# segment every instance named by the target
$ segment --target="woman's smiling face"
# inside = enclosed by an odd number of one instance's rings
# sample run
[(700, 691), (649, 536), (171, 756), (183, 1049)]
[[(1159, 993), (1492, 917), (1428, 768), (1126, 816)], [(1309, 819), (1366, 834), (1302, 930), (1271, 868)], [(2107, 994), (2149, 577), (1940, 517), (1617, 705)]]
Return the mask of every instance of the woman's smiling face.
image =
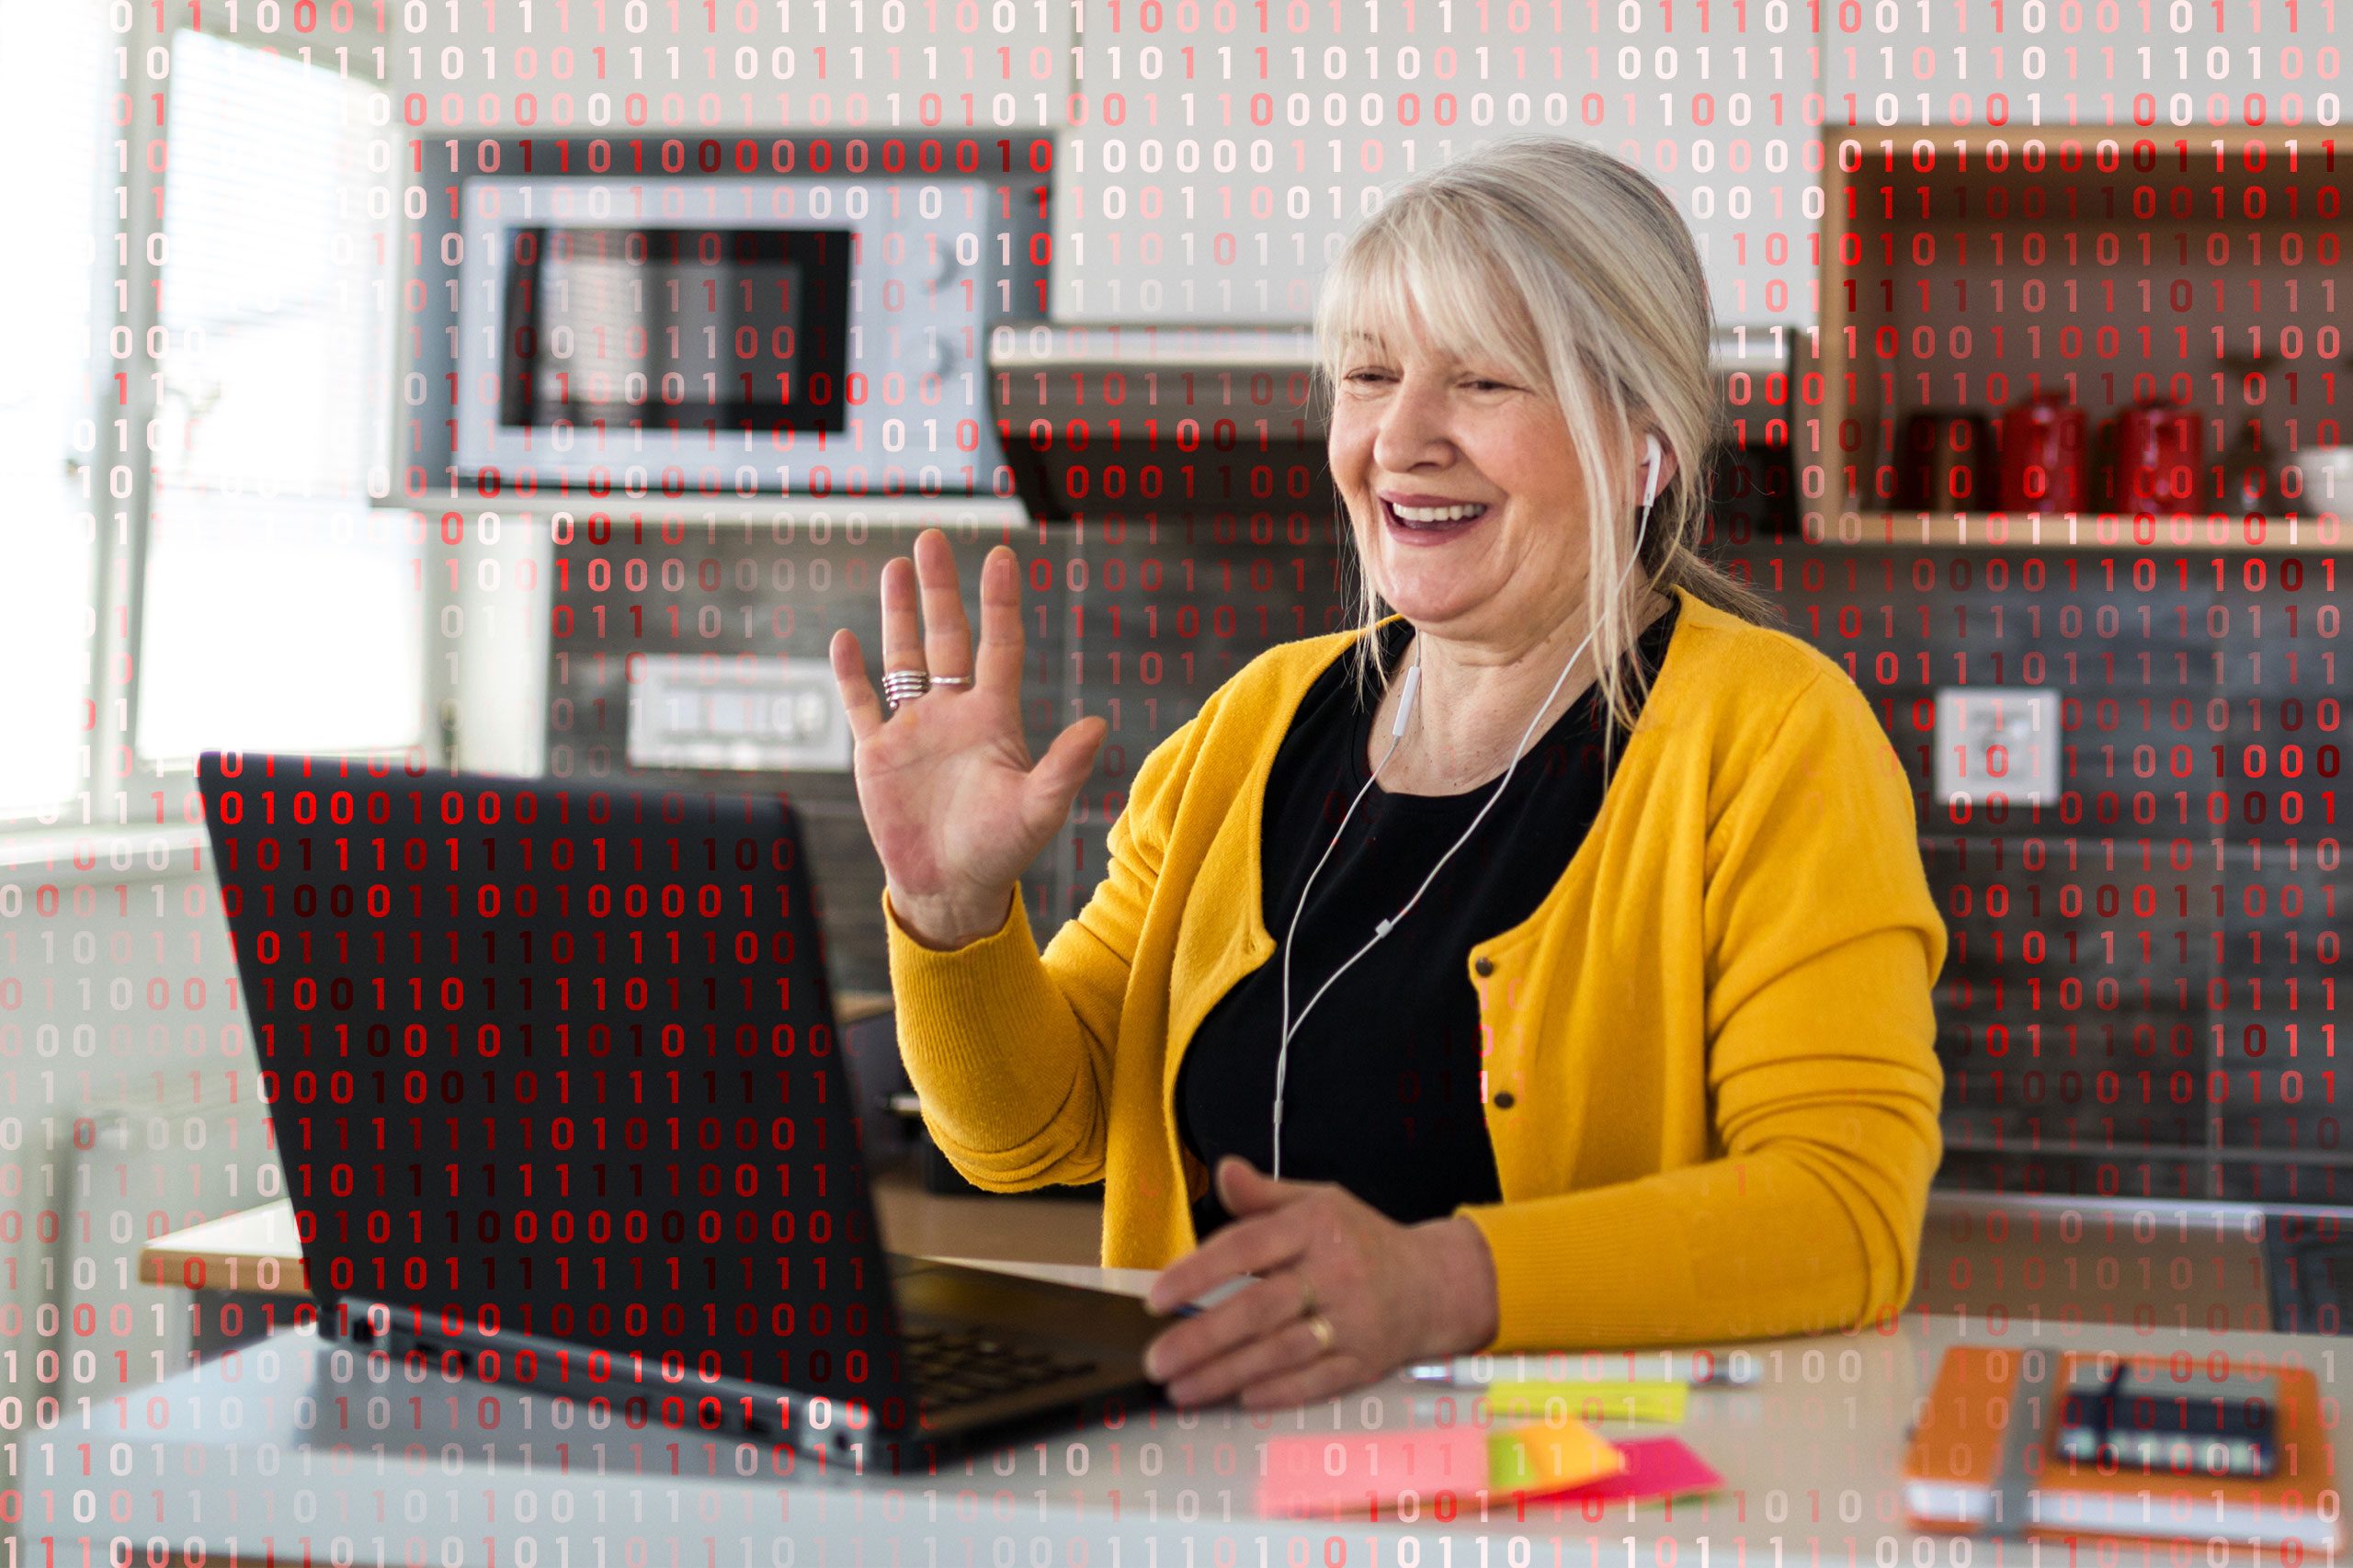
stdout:
[(1416, 329), (1411, 337), (1357, 338), (1343, 363), (1330, 424), (1327, 453), (1366, 570), (1383, 598), (1417, 628), (1447, 639), (1511, 643), (1540, 636), (1571, 614), (1580, 599), (1590, 560), (1586, 493), (1565, 418), (1545, 391), (1477, 353), (1459, 354), (1427, 341)]

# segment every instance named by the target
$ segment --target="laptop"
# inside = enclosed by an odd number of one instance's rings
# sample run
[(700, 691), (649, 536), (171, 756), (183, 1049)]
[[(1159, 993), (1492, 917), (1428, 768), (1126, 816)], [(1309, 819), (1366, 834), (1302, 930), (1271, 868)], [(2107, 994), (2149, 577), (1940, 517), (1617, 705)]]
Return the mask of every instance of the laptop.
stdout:
[(638, 1404), (641, 1418), (858, 1455), (861, 1470), (932, 1444), (952, 1447), (1155, 1398), (1141, 1358), (1162, 1325), (1135, 1299), (886, 1253), (880, 1239), (797, 814), (781, 798), (718, 798), (614, 784), (467, 776), (361, 759), (206, 754), (198, 776), (261, 1075), (324, 1335), (403, 1354), (419, 1349), (473, 1377)]

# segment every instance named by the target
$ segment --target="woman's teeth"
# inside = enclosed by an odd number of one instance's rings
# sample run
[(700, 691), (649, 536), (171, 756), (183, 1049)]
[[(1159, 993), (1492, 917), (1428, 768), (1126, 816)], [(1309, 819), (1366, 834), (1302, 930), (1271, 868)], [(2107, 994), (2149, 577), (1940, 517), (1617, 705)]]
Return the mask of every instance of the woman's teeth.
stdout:
[(1487, 508), (1483, 504), (1461, 505), (1438, 507), (1410, 507), (1389, 503), (1391, 513), (1402, 523), (1415, 526), (1430, 526), (1468, 520), (1483, 515)]

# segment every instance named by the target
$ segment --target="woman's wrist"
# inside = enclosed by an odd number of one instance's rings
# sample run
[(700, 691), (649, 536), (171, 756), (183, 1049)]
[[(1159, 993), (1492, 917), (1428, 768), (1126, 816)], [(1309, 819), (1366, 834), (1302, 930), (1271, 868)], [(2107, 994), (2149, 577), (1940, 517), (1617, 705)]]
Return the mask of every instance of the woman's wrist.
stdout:
[(996, 933), (1010, 914), (1013, 888), (988, 899), (970, 900), (909, 898), (892, 889), (890, 895), (890, 908), (901, 929), (920, 946), (935, 951), (954, 951)]
[(1483, 1231), (1467, 1217), (1458, 1214), (1416, 1226), (1427, 1244), (1427, 1267), (1434, 1304), (1421, 1357), (1433, 1358), (1480, 1352), (1494, 1341), (1499, 1324), (1499, 1301), (1494, 1260)]

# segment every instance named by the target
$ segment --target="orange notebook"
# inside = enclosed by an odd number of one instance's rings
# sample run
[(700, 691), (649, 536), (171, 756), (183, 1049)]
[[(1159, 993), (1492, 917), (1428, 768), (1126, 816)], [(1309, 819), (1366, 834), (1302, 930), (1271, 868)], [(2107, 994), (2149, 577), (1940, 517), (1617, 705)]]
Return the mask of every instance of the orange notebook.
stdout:
[[(2046, 1537), (2098, 1535), (2175, 1540), (2215, 1537), (2275, 1545), (2291, 1540), (2323, 1551), (2343, 1546), (2343, 1520), (2324, 1519), (2317, 1508), (2336, 1486), (2333, 1449), (2322, 1419), (2318, 1381), (2308, 1369), (2267, 1369), (2279, 1381), (2271, 1474), (2260, 1478), (2212, 1474), (2195, 1468), (2154, 1471), (2061, 1458), (2053, 1446), (2064, 1391), (2077, 1369), (2114, 1366), (2116, 1358), (2046, 1350), (1958, 1347), (1948, 1351), (1911, 1440), (1904, 1469), (1907, 1512), (1922, 1529), (1973, 1531), (1991, 1525), (2025, 1355), (2055, 1356), (2055, 1372), (2023, 1412), (2039, 1435), (2026, 1460), (2031, 1485), (2023, 1512), (2026, 1534)], [(2210, 1375), (2207, 1357), (2130, 1357), (2134, 1379), (2163, 1382), (2193, 1398)]]

